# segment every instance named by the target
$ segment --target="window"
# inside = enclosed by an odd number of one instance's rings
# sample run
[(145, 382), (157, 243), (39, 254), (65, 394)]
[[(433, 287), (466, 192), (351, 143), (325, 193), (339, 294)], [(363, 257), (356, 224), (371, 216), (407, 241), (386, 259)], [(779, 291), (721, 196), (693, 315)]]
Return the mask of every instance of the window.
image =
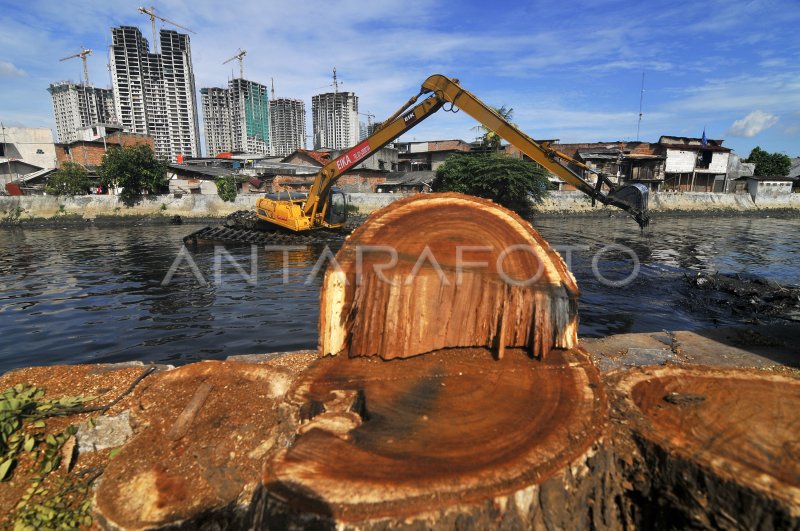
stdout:
[(697, 157), (697, 162), (696, 167), (701, 169), (705, 169), (709, 168), (712, 159), (713, 153), (712, 151), (699, 151)]
[(4, 143), (0, 143), (0, 156), (5, 156), (5, 145)]

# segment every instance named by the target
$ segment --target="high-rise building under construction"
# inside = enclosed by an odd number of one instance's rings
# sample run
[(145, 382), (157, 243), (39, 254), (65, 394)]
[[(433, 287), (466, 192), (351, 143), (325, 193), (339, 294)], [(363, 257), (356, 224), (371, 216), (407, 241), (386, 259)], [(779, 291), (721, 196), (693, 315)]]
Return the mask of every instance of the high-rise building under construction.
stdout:
[(353, 92), (333, 92), (312, 96), (312, 103), (314, 149), (328, 148), (333, 149), (344, 149), (352, 146), (359, 141), (358, 98)]
[(270, 112), (270, 142), (272, 155), (286, 157), (296, 150), (305, 148), (306, 125), (305, 120), (305, 106), (303, 100), (287, 98), (277, 98), (271, 100), (269, 104)]
[(60, 143), (68, 143), (78, 140), (78, 130), (101, 123), (112, 123), (116, 121), (113, 97), (111, 89), (98, 88), (84, 83), (76, 84), (69, 81), (50, 84), (47, 90), (52, 97), (57, 136)]
[(206, 148), (212, 157), (221, 152), (235, 151), (257, 154), (270, 154), (270, 105), (267, 87), (259, 83), (243, 79), (232, 79), (227, 88), (201, 88), (201, 103), (203, 111)]
[(159, 33), (160, 53), (150, 53), (148, 42), (138, 28), (130, 26), (112, 27), (111, 67), (113, 91), (117, 117), (121, 124), (132, 132), (150, 135), (154, 138), (156, 156), (165, 160), (175, 161), (180, 156), (200, 157), (200, 147), (197, 106), (189, 36), (172, 30), (161, 29)]

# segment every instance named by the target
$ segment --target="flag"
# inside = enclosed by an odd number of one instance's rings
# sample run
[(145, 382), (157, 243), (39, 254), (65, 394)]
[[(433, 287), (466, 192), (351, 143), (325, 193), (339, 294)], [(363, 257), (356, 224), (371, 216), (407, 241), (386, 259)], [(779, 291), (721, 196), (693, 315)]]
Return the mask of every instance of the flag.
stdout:
[(706, 135), (705, 128), (704, 128), (702, 136), (701, 143), (704, 147), (705, 146), (709, 143), (708, 142)]

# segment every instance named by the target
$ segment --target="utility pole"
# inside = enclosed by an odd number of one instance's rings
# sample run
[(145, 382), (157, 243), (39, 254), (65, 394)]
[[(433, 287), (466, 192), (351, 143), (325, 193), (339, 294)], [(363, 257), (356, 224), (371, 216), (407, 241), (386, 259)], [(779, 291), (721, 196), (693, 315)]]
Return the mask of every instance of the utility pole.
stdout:
[(2, 129), (3, 143), (3, 155), (6, 159), (8, 167), (8, 171), (9, 179), (11, 178), (11, 170), (10, 157), (8, 157), (6, 145), (6, 139), (5, 128), (1, 121), (0, 124), (0, 128)]

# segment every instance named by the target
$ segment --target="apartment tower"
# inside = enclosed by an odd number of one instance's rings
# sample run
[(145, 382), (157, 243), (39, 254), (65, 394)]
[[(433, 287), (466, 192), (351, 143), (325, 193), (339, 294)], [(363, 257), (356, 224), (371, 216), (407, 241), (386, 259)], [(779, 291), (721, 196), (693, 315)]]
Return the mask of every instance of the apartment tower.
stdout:
[(284, 98), (276, 98), (269, 101), (270, 117), (270, 129), (271, 155), (286, 157), (298, 149), (306, 148), (305, 139), (306, 133), (305, 110), (304, 102), (298, 99)]
[(207, 150), (212, 157), (221, 152), (234, 151), (258, 154), (270, 154), (270, 124), (268, 90), (266, 86), (259, 83), (242, 79), (232, 79), (227, 89), (219, 88), (202, 88), (200, 92), (204, 119), (204, 126)]
[(132, 132), (150, 135), (154, 138), (156, 157), (175, 162), (179, 156), (200, 157), (198, 117), (189, 36), (172, 30), (161, 29), (159, 33), (160, 53), (151, 53), (148, 42), (137, 27), (121, 26), (112, 28), (111, 68), (113, 91), (117, 117), (121, 124)]
[(313, 135), (314, 141), (314, 149), (328, 148), (333, 149), (345, 149), (354, 145), (359, 141), (358, 99), (354, 92), (333, 92), (312, 96)]
[(69, 81), (65, 81), (51, 84), (47, 90), (51, 94), (56, 125), (57, 136), (60, 143), (68, 143), (78, 140), (77, 131), (82, 128), (101, 123), (116, 123), (116, 118), (112, 90), (94, 87), (90, 85), (76, 84)]

